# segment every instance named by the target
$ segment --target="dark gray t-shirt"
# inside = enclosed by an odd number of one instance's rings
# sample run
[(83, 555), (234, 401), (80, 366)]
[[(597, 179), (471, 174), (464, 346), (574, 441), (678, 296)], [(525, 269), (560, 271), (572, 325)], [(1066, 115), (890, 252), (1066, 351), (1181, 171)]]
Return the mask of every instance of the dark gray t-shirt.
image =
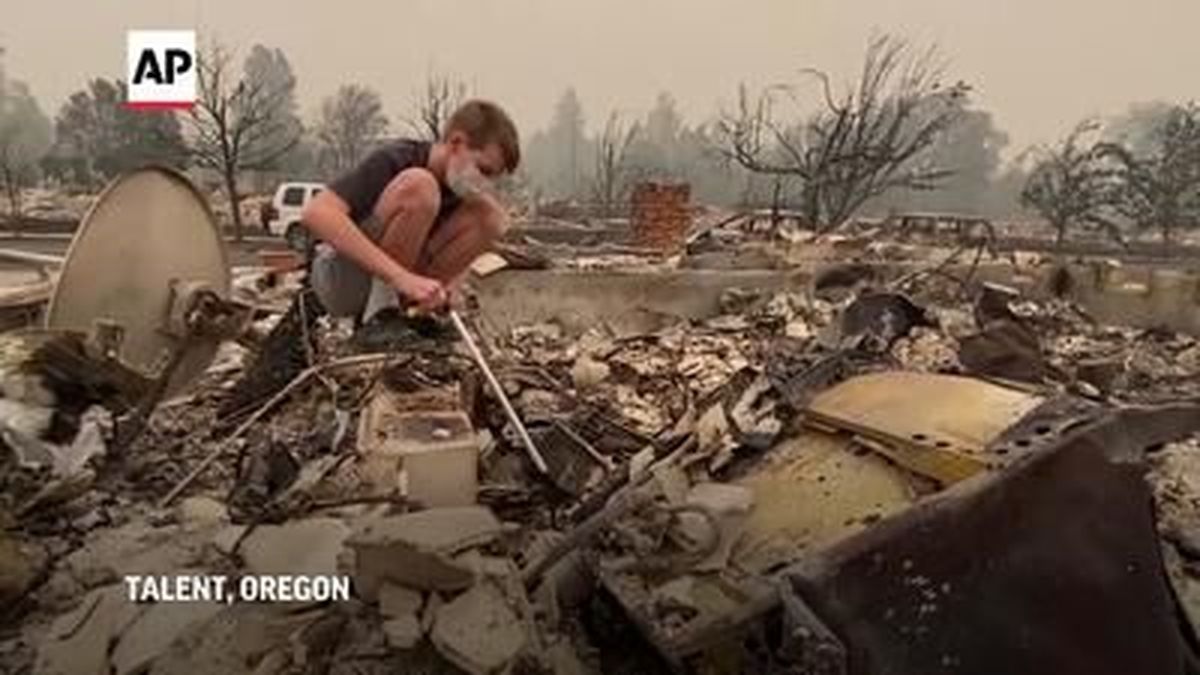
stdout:
[[(381, 194), (394, 177), (407, 168), (427, 167), (431, 146), (430, 142), (405, 139), (386, 144), (374, 151), (355, 167), (329, 183), (328, 188), (340, 197), (349, 205), (351, 218), (360, 225), (370, 217)], [(459, 198), (439, 181), (441, 189), (441, 206), (438, 217), (439, 222), (459, 204)]]

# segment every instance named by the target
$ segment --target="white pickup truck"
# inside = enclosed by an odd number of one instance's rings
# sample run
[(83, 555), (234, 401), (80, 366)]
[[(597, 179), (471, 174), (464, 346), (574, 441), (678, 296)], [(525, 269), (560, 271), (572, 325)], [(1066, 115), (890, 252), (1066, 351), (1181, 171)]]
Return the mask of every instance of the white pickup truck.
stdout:
[(323, 189), (324, 184), (311, 182), (287, 182), (279, 185), (269, 205), (266, 206), (263, 220), (269, 233), (286, 239), (290, 247), (298, 251), (304, 251), (307, 247), (309, 234), (300, 221), (301, 213), (305, 205)]

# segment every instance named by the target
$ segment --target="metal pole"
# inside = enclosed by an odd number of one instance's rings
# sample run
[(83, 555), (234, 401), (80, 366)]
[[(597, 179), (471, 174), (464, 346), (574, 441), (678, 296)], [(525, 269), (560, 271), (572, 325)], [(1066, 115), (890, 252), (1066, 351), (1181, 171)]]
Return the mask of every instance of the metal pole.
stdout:
[(524, 424), (512, 406), (502, 386), (496, 378), (462, 319), (456, 310), (450, 310), (449, 315), (457, 330), (465, 343), (473, 358), (497, 396), (509, 419), (516, 429), (520, 438), (536, 468), (543, 474), (549, 474), (548, 468), (544, 459), (531, 438)]
[(15, 249), (4, 248), (0, 250), (0, 260), (26, 264), (33, 266), (50, 267), (56, 267), (61, 266), (65, 258), (61, 256), (37, 253)]

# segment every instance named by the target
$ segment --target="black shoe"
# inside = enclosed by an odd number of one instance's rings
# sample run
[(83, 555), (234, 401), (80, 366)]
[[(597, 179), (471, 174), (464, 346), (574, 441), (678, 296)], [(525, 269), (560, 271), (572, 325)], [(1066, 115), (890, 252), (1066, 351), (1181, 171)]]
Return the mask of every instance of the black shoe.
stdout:
[(409, 324), (415, 332), (425, 338), (446, 341), (454, 341), (460, 338), (448, 316), (423, 314), (408, 318)]
[(379, 311), (369, 320), (355, 330), (351, 342), (358, 351), (371, 352), (391, 351), (423, 339), (400, 309), (388, 307)]
[(428, 315), (408, 316), (401, 308), (389, 307), (380, 310), (368, 321), (355, 331), (352, 342), (359, 351), (371, 352), (388, 351), (430, 342), (442, 343), (457, 340), (458, 335), (448, 318)]

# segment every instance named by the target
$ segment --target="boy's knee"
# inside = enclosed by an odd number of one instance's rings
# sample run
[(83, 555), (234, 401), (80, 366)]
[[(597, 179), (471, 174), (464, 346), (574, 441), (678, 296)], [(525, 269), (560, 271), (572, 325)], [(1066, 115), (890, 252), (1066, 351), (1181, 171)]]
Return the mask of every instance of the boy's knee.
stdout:
[(432, 220), (437, 214), (440, 208), (440, 190), (437, 180), (429, 170), (422, 168), (410, 168), (402, 171), (391, 180), (380, 196), (375, 207), (375, 216), (386, 223), (399, 212), (407, 213)]
[(474, 215), (477, 220), (478, 226), (484, 237), (490, 242), (501, 238), (507, 229), (508, 224), (507, 215), (503, 210), (487, 203), (474, 207), (478, 210)]

